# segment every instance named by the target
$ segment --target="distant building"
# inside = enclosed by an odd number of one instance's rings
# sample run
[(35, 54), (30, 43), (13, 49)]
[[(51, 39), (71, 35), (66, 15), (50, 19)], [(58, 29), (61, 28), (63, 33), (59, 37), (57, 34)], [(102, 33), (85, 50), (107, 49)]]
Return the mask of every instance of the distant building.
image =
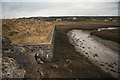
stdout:
[(62, 19), (56, 19), (56, 21), (62, 21)]
[(109, 18), (110, 21), (113, 21), (113, 18)]
[(106, 20), (108, 19), (104, 20), (106, 22), (109, 20)]
[(111, 20), (113, 20), (113, 18), (108, 18)]
[(92, 19), (92, 21), (96, 21), (96, 19)]
[(73, 20), (77, 20), (77, 18), (75, 17), (73, 17)]

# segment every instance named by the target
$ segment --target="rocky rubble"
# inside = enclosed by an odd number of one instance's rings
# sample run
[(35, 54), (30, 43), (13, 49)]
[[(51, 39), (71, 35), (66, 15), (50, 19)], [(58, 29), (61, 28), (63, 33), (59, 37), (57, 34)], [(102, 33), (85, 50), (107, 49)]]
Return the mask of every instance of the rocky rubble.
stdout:
[(2, 77), (5, 78), (24, 78), (25, 70), (20, 68), (19, 64), (16, 62), (17, 61), (12, 58), (7, 57), (3, 57), (2, 60)]
[(13, 54), (15, 54), (14, 49), (13, 51), (13, 46), (10, 41), (9, 39), (4, 37), (3, 39), (2, 37), (2, 61), (1, 59), (2, 64), (1, 62), (2, 68), (2, 78), (24, 78), (25, 72), (26, 72), (19, 64), (16, 59), (12, 58)]
[(0, 37), (0, 80), (2, 76), (2, 37)]

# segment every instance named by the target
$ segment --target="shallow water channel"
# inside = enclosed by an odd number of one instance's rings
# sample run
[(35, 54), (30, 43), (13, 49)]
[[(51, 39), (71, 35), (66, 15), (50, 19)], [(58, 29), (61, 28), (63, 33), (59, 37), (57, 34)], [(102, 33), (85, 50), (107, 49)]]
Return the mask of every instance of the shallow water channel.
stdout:
[(82, 54), (90, 60), (96, 65), (102, 69), (104, 71), (109, 73), (115, 77), (118, 77), (118, 52), (108, 47), (94, 38), (94, 37), (89, 34), (91, 33), (87, 31), (86, 33), (86, 31), (78, 30), (72, 30), (67, 33), (67, 34), (69, 38), (70, 44), (71, 42), (72, 46), (73, 44), (76, 50), (77, 51)]

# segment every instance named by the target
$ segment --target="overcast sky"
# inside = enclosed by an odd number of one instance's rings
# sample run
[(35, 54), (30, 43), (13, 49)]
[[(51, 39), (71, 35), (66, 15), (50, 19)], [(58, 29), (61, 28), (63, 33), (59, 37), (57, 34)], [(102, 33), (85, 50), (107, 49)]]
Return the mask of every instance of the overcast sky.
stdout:
[(3, 7), (1, 8), (0, 9), (1, 13), (2, 11), (2, 15), (0, 15), (0, 18), (5, 18), (3, 17), (7, 18), (22, 17), (39, 16), (118, 16), (118, 1), (120, 0), (48, 0), (50, 1), (46, 0), (25, 0), (27, 1), (23, 0), (5, 0), (0, 3), (0, 5)]

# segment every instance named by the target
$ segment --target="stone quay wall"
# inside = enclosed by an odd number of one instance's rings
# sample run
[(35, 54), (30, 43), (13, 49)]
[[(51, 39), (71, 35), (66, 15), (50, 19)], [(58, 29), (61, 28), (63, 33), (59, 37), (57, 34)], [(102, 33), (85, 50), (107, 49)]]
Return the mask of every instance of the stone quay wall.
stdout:
[(54, 47), (54, 39), (55, 31), (55, 27), (54, 27), (51, 33), (50, 40), (48, 43), (44, 43), (32, 44), (21, 44), (18, 46), (17, 47), (19, 48), (20, 52), (27, 53), (25, 54), (31, 55), (36, 59), (37, 63), (50, 62), (52, 60)]

